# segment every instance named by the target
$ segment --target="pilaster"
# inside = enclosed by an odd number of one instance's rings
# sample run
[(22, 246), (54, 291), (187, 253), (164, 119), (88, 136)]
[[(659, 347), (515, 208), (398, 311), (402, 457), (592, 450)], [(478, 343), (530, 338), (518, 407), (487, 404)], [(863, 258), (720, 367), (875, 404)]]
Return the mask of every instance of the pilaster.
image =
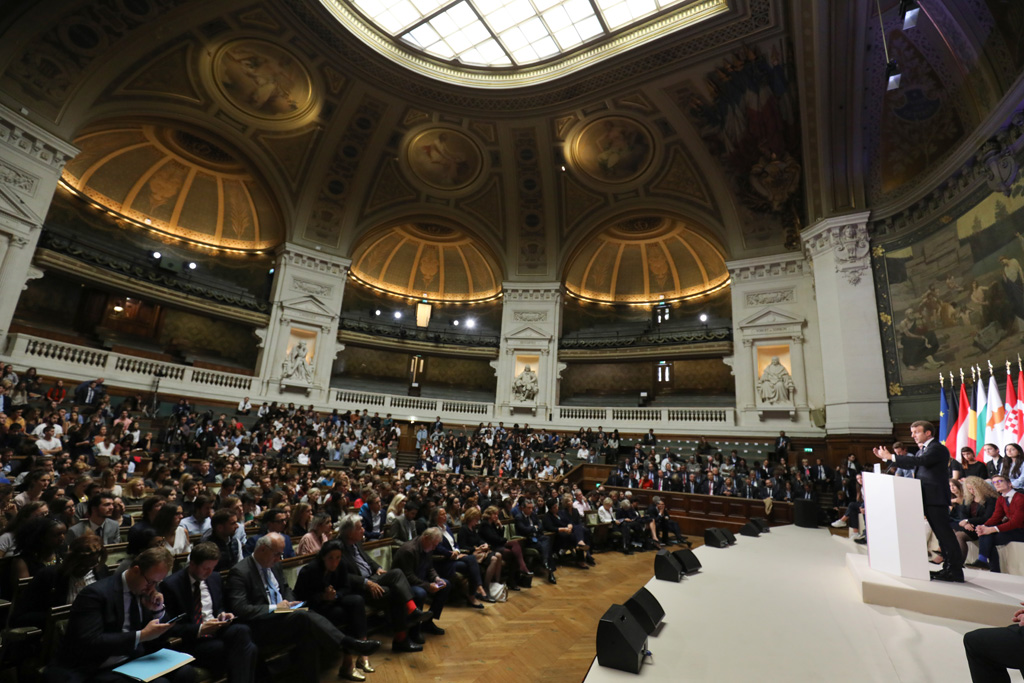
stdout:
[(562, 295), (561, 283), (530, 283), (504, 282), (503, 287), (503, 311), (499, 358), (492, 362), (497, 378), (495, 406), (497, 414), (511, 416), (520, 413), (536, 416), (545, 421), (557, 403), (559, 375), (565, 366), (558, 363), (558, 341), (561, 329)]

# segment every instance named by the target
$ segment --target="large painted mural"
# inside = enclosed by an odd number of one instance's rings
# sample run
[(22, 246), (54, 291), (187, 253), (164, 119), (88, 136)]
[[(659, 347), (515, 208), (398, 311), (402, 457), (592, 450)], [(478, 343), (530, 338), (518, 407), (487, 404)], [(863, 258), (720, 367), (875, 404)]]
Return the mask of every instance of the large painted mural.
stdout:
[(995, 192), (984, 186), (966, 197), (954, 210), (909, 235), (875, 245), (873, 253), (882, 332), (890, 395), (918, 395), (936, 392), (939, 372), (959, 374), (960, 369), (976, 364), (986, 367), (988, 359), (998, 365), (1020, 353), (1024, 341), (1024, 180), (1018, 179), (1007, 194)]

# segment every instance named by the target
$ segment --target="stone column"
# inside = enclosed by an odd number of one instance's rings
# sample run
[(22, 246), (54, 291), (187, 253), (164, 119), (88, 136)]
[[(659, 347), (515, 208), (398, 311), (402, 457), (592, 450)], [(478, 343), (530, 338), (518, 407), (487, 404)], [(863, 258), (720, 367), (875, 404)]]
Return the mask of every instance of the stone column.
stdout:
[(279, 401), (312, 402), (322, 404), (330, 402), (330, 378), (335, 358), (344, 347), (336, 340), (344, 290), (351, 260), (287, 243), (278, 248), (272, 296), (272, 311), (268, 327), (256, 332), (262, 340), (259, 362), (259, 377), (265, 396), (278, 396)]
[(859, 213), (825, 219), (805, 229), (800, 236), (811, 262), (815, 288), (825, 395), (826, 426), (829, 434), (891, 434), (892, 427), (887, 396), (875, 293), (870, 268), (870, 241), (866, 226), (869, 213)]
[(32, 123), (22, 114), (0, 105), (0, 293), (0, 342), (6, 337), (21, 293), (29, 279), (40, 277), (42, 273), (31, 264), (42, 226), (62, 171), (66, 163), (79, 152), (76, 148)]
[(497, 373), (496, 403), (496, 416), (513, 416), (518, 413), (547, 420), (557, 402), (558, 375), (564, 367), (558, 365), (558, 342), (561, 330), (562, 292), (560, 283), (535, 283), (504, 282), (503, 287), (503, 310), (499, 358), (491, 363)]

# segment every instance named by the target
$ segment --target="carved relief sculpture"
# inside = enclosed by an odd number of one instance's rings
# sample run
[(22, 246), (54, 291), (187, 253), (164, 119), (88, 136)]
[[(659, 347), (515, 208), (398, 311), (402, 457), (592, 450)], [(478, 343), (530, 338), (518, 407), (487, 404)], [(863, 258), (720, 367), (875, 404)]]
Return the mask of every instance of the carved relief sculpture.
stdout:
[(512, 388), (513, 397), (518, 401), (527, 402), (535, 401), (539, 388), (538, 377), (528, 364), (516, 378), (513, 383)]
[(311, 382), (313, 378), (313, 370), (312, 365), (307, 357), (308, 350), (306, 341), (300, 340), (295, 345), (282, 364), (282, 378), (307, 383)]
[(765, 369), (758, 381), (758, 393), (762, 402), (772, 405), (791, 403), (795, 390), (795, 385), (790, 374), (780, 362), (779, 357), (774, 356), (769, 364)]

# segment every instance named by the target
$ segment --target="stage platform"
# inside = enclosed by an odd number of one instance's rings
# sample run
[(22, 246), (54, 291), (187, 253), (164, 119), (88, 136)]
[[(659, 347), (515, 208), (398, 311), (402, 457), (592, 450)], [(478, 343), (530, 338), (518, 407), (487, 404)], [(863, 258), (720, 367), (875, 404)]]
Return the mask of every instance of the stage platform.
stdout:
[[(937, 616), (889, 606), (865, 604), (860, 593), (864, 581), (854, 580), (847, 561), (867, 569), (864, 549), (843, 537), (831, 535), (827, 529), (805, 529), (785, 525), (757, 538), (737, 536), (737, 545), (723, 549), (701, 547), (695, 551), (704, 568), (679, 583), (651, 580), (647, 585), (667, 613), (661, 628), (647, 642), (653, 654), (636, 675), (599, 666), (595, 658), (585, 683), (620, 682), (641, 679), (652, 681), (802, 681), (959, 682), (971, 680), (962, 646), (963, 633), (990, 624)], [(983, 612), (990, 619), (1000, 608), (996, 594), (1003, 595), (1002, 618), (993, 623), (1008, 624), (1020, 600), (1013, 591), (994, 588), (1003, 578), (987, 576), (977, 586), (959, 587), (968, 595), (985, 594), (994, 604)], [(1024, 681), (1018, 672), (1011, 672), (1011, 680)], [(871, 586), (882, 583), (880, 579), (869, 577)], [(970, 580), (982, 573), (969, 570)], [(653, 554), (648, 555), (653, 575)]]

